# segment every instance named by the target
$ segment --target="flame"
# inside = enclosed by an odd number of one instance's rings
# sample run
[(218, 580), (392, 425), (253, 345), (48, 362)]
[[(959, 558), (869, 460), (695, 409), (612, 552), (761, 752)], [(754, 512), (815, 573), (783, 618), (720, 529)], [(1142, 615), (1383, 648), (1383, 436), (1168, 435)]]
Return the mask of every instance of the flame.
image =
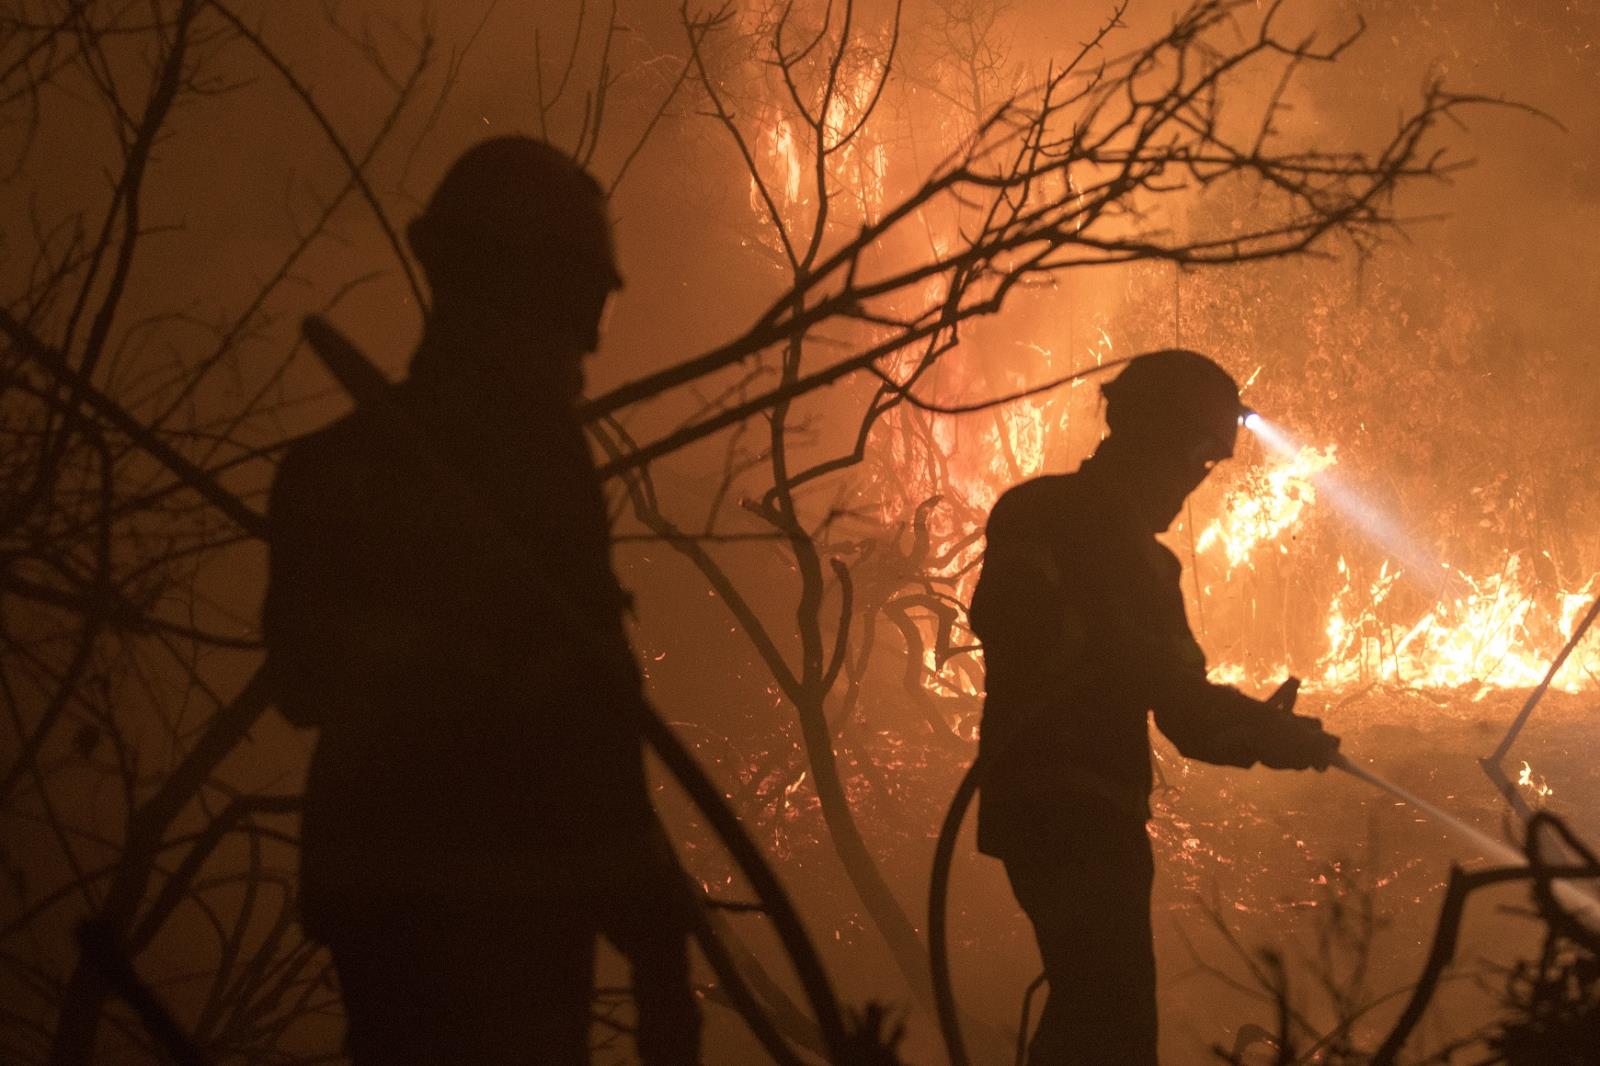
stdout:
[[(1345, 557), (1339, 555), (1334, 567), (1338, 586), (1323, 610), (1324, 651), (1311, 663), (1296, 667), (1276, 656), (1249, 666), (1234, 659), (1218, 663), (1209, 674), (1216, 683), (1250, 686), (1273, 684), (1290, 674), (1303, 674), (1316, 688), (1341, 689), (1373, 684), (1421, 689), (1473, 689), (1476, 699), (1495, 689), (1528, 689), (1542, 682), (1554, 652), (1565, 641), (1600, 585), (1600, 576), (1581, 588), (1552, 592), (1535, 588), (1521, 553), (1510, 553), (1498, 569), (1484, 574), (1446, 566), (1438, 576), (1422, 575), (1441, 589), (1430, 606), (1404, 614), (1396, 592), (1412, 576), (1392, 562), (1383, 562), (1370, 580), (1361, 580)], [(1016, 405), (991, 424), (969, 428), (947, 418), (932, 421), (928, 435), (940, 462), (922, 464), (920, 476), (907, 479), (913, 493), (935, 494), (934, 483), (963, 501), (980, 522), (1002, 488), (1043, 471), (1047, 445), (1057, 425), (1046, 406)], [(1243, 578), (1263, 551), (1289, 552), (1287, 542), (1304, 523), (1318, 498), (1312, 477), (1336, 463), (1336, 448), (1310, 448), (1246, 474), (1225, 500), (1220, 513), (1196, 538), (1195, 552), (1224, 559), (1229, 576)], [(1595, 687), (1600, 674), (1600, 632), (1589, 633), (1551, 682), (1556, 690), (1572, 693)], [(944, 695), (974, 691), (968, 680), (928, 652), (924, 664), (926, 690)], [(972, 527), (948, 522), (939, 532), (947, 544)], [(975, 570), (968, 570), (957, 582), (962, 600), (969, 600)]]
[[(1492, 689), (1529, 688), (1542, 682), (1555, 648), (1572, 632), (1600, 580), (1592, 578), (1582, 589), (1541, 591), (1528, 581), (1523, 555), (1510, 552), (1496, 570), (1482, 574), (1443, 565), (1438, 575), (1408, 575), (1392, 562), (1382, 562), (1374, 579), (1360, 583), (1342, 554), (1334, 565), (1340, 586), (1328, 602), (1323, 629), (1327, 645), (1310, 678), (1323, 687), (1336, 689), (1371, 683), (1425, 689), (1456, 689), (1475, 686), (1479, 698)], [(1246, 473), (1224, 499), (1220, 514), (1195, 538), (1196, 553), (1221, 553), (1231, 576), (1270, 544), (1287, 555), (1286, 541), (1306, 519), (1317, 498), (1314, 476), (1336, 464), (1336, 449), (1307, 447)], [(1600, 663), (1600, 633), (1590, 633), (1552, 681), (1552, 688), (1573, 693), (1592, 686)], [(1440, 589), (1432, 606), (1406, 617), (1392, 604), (1399, 580), (1417, 576)], [(1284, 665), (1255, 671), (1236, 663), (1222, 663), (1211, 674), (1220, 683), (1263, 684), (1294, 671)]]
[[(1335, 688), (1361, 681), (1440, 689), (1477, 686), (1480, 697), (1495, 688), (1530, 688), (1542, 682), (1551, 662), (1550, 640), (1540, 634), (1567, 634), (1575, 624), (1577, 611), (1571, 604), (1588, 602), (1588, 590), (1541, 597), (1523, 579), (1521, 555), (1513, 553), (1499, 572), (1480, 576), (1452, 569), (1453, 585), (1467, 589), (1462, 594), (1444, 599), (1409, 624), (1382, 620), (1379, 610), (1400, 572), (1385, 569), (1365, 592), (1366, 608), (1354, 608), (1360, 597), (1341, 558), (1341, 572), (1348, 580), (1329, 609), (1328, 651), (1319, 665), (1322, 683)], [(1554, 689), (1575, 693), (1591, 686), (1600, 657), (1600, 638), (1590, 633), (1551, 682)]]
[[(793, 125), (781, 113), (766, 124), (763, 137), (767, 156), (777, 180), (768, 181), (769, 190), (786, 206), (797, 204), (801, 199), (804, 165), (800, 147)], [(750, 195), (752, 210), (760, 213), (763, 209), (758, 181), (752, 175)]]
[(873, 106), (883, 72), (881, 63), (875, 59), (843, 77), (839, 91), (830, 99), (824, 121), (824, 141), (828, 146), (829, 158), (840, 185), (852, 194), (862, 218), (869, 220), (875, 218), (885, 199), (885, 179), (888, 169), (887, 147), (881, 142), (869, 140), (854, 132)]
[(1256, 685), (1269, 678), (1287, 676), (1293, 672), (1285, 665), (1263, 670), (1247, 668), (1243, 663), (1229, 662), (1219, 662), (1208, 669), (1207, 678), (1214, 684), (1239, 687)]
[(1225, 554), (1230, 571), (1248, 562), (1255, 550), (1293, 528), (1317, 498), (1313, 476), (1337, 463), (1335, 446), (1322, 449), (1304, 445), (1290, 458), (1276, 460), (1247, 473), (1240, 487), (1227, 497), (1222, 514), (1211, 522), (1196, 538), (1195, 549), (1200, 554), (1218, 546)]
[(1553, 795), (1554, 791), (1541, 774), (1535, 782), (1534, 773), (1529, 763), (1523, 760), (1517, 782), (1518, 786), (1527, 789), (1537, 801), (1542, 801)]
[[(882, 70), (877, 60), (840, 73), (839, 83), (828, 101), (822, 125), (827, 196), (842, 194), (855, 205), (860, 221), (874, 220), (886, 199), (885, 181), (889, 165), (887, 145), (869, 138), (862, 124), (874, 102)], [(758, 136), (765, 158), (765, 175), (752, 174), (749, 194), (752, 210), (759, 215), (766, 213), (762, 185), (790, 224), (799, 220), (799, 208), (815, 201), (818, 191), (806, 183), (815, 184), (815, 127), (802, 127), (780, 108), (767, 108)]]
[[(1312, 628), (1298, 650), (1252, 651), (1248, 639), (1215, 638), (1234, 649), (1209, 672), (1215, 682), (1250, 688), (1272, 685), (1295, 673), (1313, 687), (1337, 689), (1376, 685), (1422, 689), (1466, 689), (1477, 699), (1496, 689), (1525, 689), (1541, 684), (1556, 649), (1562, 647), (1600, 586), (1600, 573), (1574, 589), (1536, 582), (1525, 554), (1509, 551), (1491, 567), (1402, 565), (1391, 559), (1364, 573), (1344, 555), (1334, 555), (1332, 593), (1311, 608), (1320, 612), (1321, 647)], [(1060, 398), (1014, 403), (984, 415), (950, 418), (901, 411), (889, 419), (879, 498), (885, 527), (902, 525), (919, 504), (935, 496), (951, 503), (931, 529), (936, 551), (973, 532), (1006, 487), (1043, 472), (1069, 424), (1072, 391)], [(1219, 572), (1240, 596), (1251, 597), (1259, 571), (1275, 581), (1275, 568), (1261, 569), (1265, 558), (1294, 557), (1289, 542), (1305, 529), (1319, 502), (1318, 477), (1338, 464), (1338, 448), (1330, 444), (1267, 452), (1259, 464), (1244, 469), (1224, 493), (1219, 508), (1193, 539), (1194, 553), (1208, 586), (1200, 593), (1211, 604), (1222, 583), (1208, 584)], [(1570, 694), (1600, 686), (1600, 634), (1600, 627), (1588, 634), (1551, 682), (1553, 688)], [(974, 695), (975, 687), (956, 659), (939, 664), (929, 650), (922, 664), (924, 691), (943, 696)], [(945, 398), (1000, 392), (1003, 383), (964, 376), (952, 366), (941, 380)], [(976, 572), (970, 551), (945, 568), (956, 599), (969, 603)], [(1039, 358), (1029, 376), (1055, 374), (1055, 354), (1042, 346), (1030, 346)], [(1102, 336), (1093, 353), (1098, 361), (1110, 353), (1110, 339)]]
[[(951, 603), (970, 603), (980, 569), (983, 524), (1002, 491), (1016, 483), (1046, 472), (1049, 454), (1071, 424), (1066, 406), (1047, 399), (1015, 402), (986, 415), (950, 418), (902, 408), (884, 419), (877, 432), (882, 449), (874, 452), (877, 516), (883, 528), (901, 537), (919, 509), (937, 496), (939, 504), (926, 513), (929, 567), (917, 581), (937, 585)], [(945, 713), (956, 735), (974, 737), (976, 722), (971, 700), (982, 695), (980, 659), (961, 653), (940, 662), (936, 648), (939, 619), (930, 614), (916, 617), (924, 639), (918, 681), (922, 692), (947, 702)], [(941, 368), (941, 398), (955, 399), (1007, 391), (1028, 383), (1020, 372), (966, 376), (954, 364)], [(1026, 345), (1045, 373), (1056, 373), (1057, 353), (1038, 344)], [(909, 355), (885, 368), (900, 377), (913, 371), (915, 355)], [(966, 648), (976, 644), (962, 617), (952, 642)]]
[[(1341, 461), (1337, 446), (1283, 446), (1237, 476), (1214, 513), (1192, 529), (1193, 563), (1204, 587), (1193, 590), (1214, 632), (1197, 625), (1203, 640), (1228, 652), (1210, 673), (1217, 681), (1253, 687), (1295, 672), (1328, 689), (1374, 684), (1443, 689), (1527, 688), (1537, 684), (1600, 584), (1600, 573), (1578, 588), (1534, 580), (1529, 556), (1516, 551), (1424, 564), (1393, 541), (1371, 546), (1396, 558), (1337, 553), (1306, 558), (1290, 544), (1326, 500), (1342, 501), (1346, 491), (1319, 478)], [(876, 517), (885, 541), (903, 537), (914, 515), (937, 498), (938, 508), (925, 518), (928, 550), (914, 573), (890, 575), (911, 587), (932, 587), (951, 602), (970, 602), (982, 543), (972, 540), (1003, 490), (1087, 449), (1068, 432), (1099, 384), (1089, 380), (1057, 393), (962, 417), (943, 417), (899, 407), (875, 424), (862, 505), (854, 513)], [(904, 144), (873, 127), (885, 70), (881, 48), (845, 47), (823, 83), (805, 78), (768, 79), (765, 100), (753, 106), (751, 205), (791, 234), (805, 235), (825, 207), (829, 240), (879, 216), (886, 202), (890, 146)], [(1045, 344), (1007, 344), (992, 332), (971, 346), (979, 358), (948, 360), (918, 380), (918, 394), (933, 400), (967, 401), (1039, 382), (1090, 356), (1099, 363), (1114, 353), (1100, 290), (1061, 288), (1062, 300), (1075, 299), (1060, 357)], [(930, 611), (913, 619), (923, 631), (920, 686), (928, 694), (964, 698), (976, 694), (969, 657), (935, 655), (943, 615)], [(1600, 635), (1591, 633), (1552, 682), (1555, 688), (1572, 693), (1600, 685)], [(963, 219), (932, 208), (916, 214), (936, 259), (960, 246)], [(909, 347), (885, 359), (876, 369), (897, 381), (911, 379), (921, 354)], [(915, 307), (938, 306), (949, 279), (935, 270), (921, 285)], [(1040, 304), (1034, 335), (1056, 341), (1054, 310)], [(1303, 613), (1291, 616), (1256, 591), (1284, 592), (1278, 601)], [(1063, 173), (1060, 195), (1081, 195), (1072, 175)], [(1020, 348), (1030, 352), (1025, 371), (1007, 356)], [(1174, 279), (1173, 334), (1177, 344), (1179, 297)], [(971, 133), (942, 124), (936, 127), (958, 141)], [(1243, 616), (1255, 633), (1226, 633)], [(1259, 364), (1244, 376), (1247, 389), (1265, 372)]]

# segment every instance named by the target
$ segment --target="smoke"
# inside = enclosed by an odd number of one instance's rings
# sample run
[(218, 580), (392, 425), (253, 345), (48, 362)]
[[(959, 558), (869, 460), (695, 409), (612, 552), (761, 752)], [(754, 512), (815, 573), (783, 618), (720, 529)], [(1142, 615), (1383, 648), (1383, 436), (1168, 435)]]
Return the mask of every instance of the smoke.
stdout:
[[(1327, 605), (1368, 609), (1392, 559), (1415, 571), (1447, 562), (1481, 576), (1515, 556), (1540, 595), (1569, 594), (1599, 568), (1600, 343), (1593, 326), (1600, 308), (1600, 24), (1581, 0), (1459, 4), (1329, 0), (1288, 5), (1285, 24), (1338, 36), (1367, 25), (1337, 64), (1307, 70), (1274, 119), (1283, 137), (1332, 149), (1385, 135), (1430, 79), (1537, 110), (1486, 105), (1446, 135), (1454, 157), (1474, 163), (1397, 204), (1409, 224), (1373, 247), (1328, 246), (1328, 257), (1203, 273), (1161, 263), (1062, 276), (1017, 289), (1002, 314), (969, 325), (945, 366), (925, 384), (933, 396), (993, 395), (1124, 354), (1178, 343), (1212, 353), (1249, 383), (1246, 399), (1305, 442), (1338, 447), (1338, 472), (1248, 582), (1183, 539), (1218, 516), (1238, 483), (1221, 475), (1174, 541), (1192, 567), (1208, 640), (1245, 646), (1272, 667), (1326, 650)], [(604, 178), (629, 167), (611, 202), (626, 286), (589, 376), (594, 392), (706, 350), (744, 329), (787, 282), (753, 205), (744, 159), (691, 92), (657, 111), (688, 54), (675, 5), (641, 0), (589, 4), (581, 34), (572, 2), (443, 4), (347, 0), (329, 5), (238, 4), (358, 154), (379, 136), (423, 40), (434, 54), (366, 172), (374, 194), (400, 232), (452, 158), (485, 135), (534, 132), (571, 148), (594, 111), (601, 55), (612, 77), (591, 165)], [(238, 347), (181, 400), (171, 435), (257, 504), (277, 443), (336, 417), (347, 403), (295, 344), (293, 323), (321, 309), (398, 377), (418, 336), (422, 315), (385, 237), (314, 120), (247, 42), (218, 33), (201, 42), (206, 91), (186, 97), (153, 156), (141, 203), (142, 239), (101, 378), (145, 416), (158, 411), (228, 335)], [(869, 439), (860, 477), (818, 482), (805, 501), (816, 529), (845, 528), (829, 548), (857, 566), (854, 608), (883, 607), (862, 627), (886, 649), (871, 673), (842, 677), (834, 718), (851, 801), (907, 900), (920, 888), (925, 840), (974, 729), (980, 673), (955, 607), (969, 589), (985, 510), (1010, 482), (1075, 465), (1099, 440), (1098, 394), (1092, 383), (992, 413), (894, 423)], [(840, 946), (880, 948), (828, 850), (798, 730), (768, 668), (730, 620), (725, 600), (662, 543), (634, 538), (618, 545), (619, 570), (639, 595), (638, 643), (654, 690), (804, 884)], [(850, 165), (902, 188), (929, 171), (933, 152), (1089, 39), (1110, 8), (1045, 0), (908, 0), (898, 88), (886, 101), (886, 137)], [(0, 133), (22, 165), (0, 188), (7, 305), (27, 305), (50, 261), (68, 262), (103, 224), (129, 121), (65, 85)], [(250, 637), (260, 597), (261, 553), (177, 516), (178, 545), (218, 539), (137, 586), (186, 625)], [(107, 720), (128, 723), (141, 790), (190, 743), (207, 696), (120, 668), (106, 675)], [(760, 486), (732, 477), (772, 448), (757, 419), (730, 453), (714, 446), (676, 456), (655, 471), (662, 496), (699, 507), (693, 528), (721, 535), (761, 503)], [(790, 561), (770, 538), (726, 546), (726, 573), (782, 642), (791, 641)], [(268, 721), (225, 767), (229, 787), (292, 793), (306, 744)], [(1255, 208), (1247, 188), (1218, 184), (1149, 217), (1176, 232), (1229, 232)], [(710, 62), (738, 75), (731, 103), (750, 120), (773, 87), (770, 66), (736, 55), (768, 4), (747, 0)], [(872, 382), (837, 385), (793, 437), (797, 450), (838, 448)], [(977, 926), (1007, 969), (1029, 954), (1003, 884), (991, 876)], [(124, 812), (86, 787), (65, 806), (114, 863)], [(1107, 55), (1170, 27), (1176, 4), (1136, 1)], [(219, 701), (235, 690), (250, 656), (236, 647), (195, 659)], [(1423, 616), (1432, 604), (1402, 588), (1388, 593), (1380, 637)], [(110, 73), (137, 98), (151, 71), (131, 32)], [(852, 954), (852, 981), (863, 993), (901, 987), (883, 959)], [(171, 972), (199, 972), (213, 958), (202, 935), (172, 948)], [(1228, 101), (1228, 115), (1244, 124), (1272, 103), (1272, 83)], [(71, 316), (71, 298), (35, 308), (40, 330)], [(1010, 1017), (1009, 991), (976, 994), (989, 1017)], [(889, 3), (859, 3), (863, 23), (881, 33)], [(837, 582), (823, 597), (830, 626), (843, 604)], [(1260, 467), (1268, 456), (1249, 445), (1233, 467)], [(250, 397), (267, 397), (241, 427), (233, 419)], [(1531, 634), (1531, 660), (1559, 634)], [(139, 547), (171, 532), (132, 530)], [(839, 210), (873, 210), (865, 192)], [(327, 233), (305, 241), (326, 210)]]

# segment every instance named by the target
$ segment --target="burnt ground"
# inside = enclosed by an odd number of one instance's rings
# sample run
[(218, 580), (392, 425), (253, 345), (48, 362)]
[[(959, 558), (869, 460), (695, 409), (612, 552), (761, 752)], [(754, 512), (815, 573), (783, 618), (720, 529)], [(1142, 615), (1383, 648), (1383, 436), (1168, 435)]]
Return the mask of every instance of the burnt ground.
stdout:
[[(1354, 945), (1368, 945), (1363, 981), (1350, 999), (1361, 1004), (1403, 990), (1414, 980), (1432, 936), (1450, 865), (1484, 866), (1478, 847), (1348, 775), (1235, 770), (1188, 763), (1159, 741), (1158, 754), (1169, 788), (1159, 794), (1152, 830), (1158, 865), (1155, 914), (1162, 985), (1163, 1061), (1169, 1066), (1217, 1061), (1209, 1048), (1232, 1043), (1242, 1024), (1272, 1025), (1273, 1014), (1252, 974), (1263, 948), (1287, 958), (1292, 998), (1315, 1024), (1328, 1025), (1338, 1012), (1318, 976), (1332, 972), (1343, 982), (1354, 970)], [(1301, 710), (1322, 716), (1354, 759), (1498, 839), (1504, 839), (1506, 807), (1478, 766), (1514, 717), (1527, 693), (1427, 693), (1373, 690), (1356, 695), (1302, 695)], [(909, 1031), (904, 1050), (910, 1062), (944, 1061), (931, 1016), (914, 1007), (824, 837), (809, 781), (780, 759), (766, 774), (735, 771), (760, 764), (762, 752), (703, 749), (701, 755), (727, 775), (749, 781), (733, 789), (798, 900), (848, 1002), (884, 998), (900, 1006)], [(857, 738), (842, 763), (857, 820), (908, 913), (921, 930), (933, 836), (969, 752), (963, 747), (911, 741), (888, 731)], [(998, 865), (972, 851), (970, 818), (954, 871), (950, 925), (957, 995), (979, 1030), (972, 1036), (976, 1062), (1008, 1062), (1023, 990), (1038, 969), (1033, 944)], [(1495, 970), (1537, 947), (1538, 927), (1513, 911), (1526, 907), (1525, 889), (1482, 892), (1470, 908), (1456, 974), (1419, 1033), (1422, 1044), (1464, 1034), (1492, 1020), (1505, 978)], [(1600, 696), (1553, 693), (1541, 704), (1506, 763), (1514, 775), (1524, 758), (1555, 790), (1545, 803), (1593, 842), (1600, 833)], [(758, 1061), (730, 1018), (713, 1007), (708, 1061)], [(686, 861), (715, 888), (724, 881), (725, 861), (685, 823)], [(1373, 1045), (1402, 1002), (1391, 997), (1358, 1026), (1358, 1041)], [(771, 939), (754, 918), (738, 918), (752, 946), (772, 961)], [(721, 890), (738, 897), (736, 882)]]

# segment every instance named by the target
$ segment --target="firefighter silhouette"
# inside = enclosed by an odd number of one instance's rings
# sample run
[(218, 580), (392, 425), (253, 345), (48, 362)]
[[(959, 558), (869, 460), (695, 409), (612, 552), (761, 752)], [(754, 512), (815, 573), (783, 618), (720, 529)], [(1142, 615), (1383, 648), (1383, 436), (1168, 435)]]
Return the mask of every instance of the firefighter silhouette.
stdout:
[(408, 377), (392, 394), (451, 470), (534, 557), (515, 558), (438, 489), (429, 468), (363, 409), (294, 445), (284, 458), (270, 498), (270, 584), (262, 616), (276, 701), (292, 722), (320, 730), (306, 786), (301, 876), (306, 931), (329, 947), (347, 1006), (349, 1051), (356, 1064), (587, 1063), (596, 936), (609, 938), (632, 964), (639, 1055), (648, 1064), (698, 1061), (699, 1017), (687, 963), (688, 896), (650, 808), (634, 709), (644, 696), (622, 623), (628, 600), (613, 574), (603, 492), (573, 409), (609, 294), (619, 287), (603, 194), (594, 180), (561, 151), (526, 137), (499, 137), (470, 148), (451, 168), (407, 236), (428, 280), (433, 301)]
[(984, 648), (987, 692), (979, 745), (988, 767), (980, 785), (978, 848), (1004, 862), (1015, 896), (1032, 923), (1050, 987), (1029, 1052), (1029, 1063), (1149, 1066), (1157, 1061), (1156, 979), (1150, 919), (1152, 856), (1146, 828), (1152, 779), (1148, 715), (1185, 756), (1225, 765), (1325, 769), (1339, 744), (1316, 719), (1292, 714), (1293, 684), (1265, 703), (1207, 680), (1205, 659), (1187, 624), (1180, 586), (1180, 563), (1156, 539), (1217, 462), (1231, 457), (1243, 409), (1235, 382), (1211, 360), (1189, 350), (1165, 350), (1136, 358), (1103, 391), (1110, 434), (1074, 474), (1039, 477), (1014, 487), (999, 499), (988, 521), (986, 558), (971, 607), (971, 623)]

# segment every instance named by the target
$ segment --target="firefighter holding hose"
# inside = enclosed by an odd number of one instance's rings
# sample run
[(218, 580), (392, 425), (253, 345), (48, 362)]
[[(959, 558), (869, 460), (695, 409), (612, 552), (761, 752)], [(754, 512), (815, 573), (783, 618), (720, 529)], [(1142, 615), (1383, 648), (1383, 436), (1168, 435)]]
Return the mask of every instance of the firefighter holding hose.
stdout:
[(1153, 1066), (1157, 1061), (1157, 1003), (1150, 909), (1152, 854), (1146, 830), (1152, 778), (1148, 715), (1184, 756), (1222, 765), (1325, 770), (1340, 744), (1315, 718), (1294, 715), (1292, 683), (1264, 702), (1207, 681), (1205, 659), (1186, 622), (1177, 557), (1155, 540), (1217, 463), (1232, 456), (1243, 409), (1235, 381), (1214, 362), (1195, 352), (1173, 349), (1140, 356), (1103, 388), (1109, 435), (1076, 473), (1038, 477), (1004, 493), (989, 518), (984, 566), (971, 607), (971, 623), (984, 648), (988, 687), (980, 741), (978, 849), (1003, 861), (1016, 898), (1034, 925), (1050, 991), (1028, 1054), (1031, 1065), (1082, 1064)]
[[(612, 571), (606, 503), (576, 413), (584, 358), (597, 347), (605, 302), (619, 284), (602, 190), (569, 156), (528, 137), (502, 137), (479, 143), (453, 165), (408, 235), (434, 297), (408, 377), (386, 399), (428, 443), (396, 440), (381, 415), (366, 407), (289, 448), (270, 497), (270, 584), (262, 618), (275, 700), (292, 722), (320, 730), (305, 792), (300, 901), (306, 932), (329, 947), (347, 1008), (349, 1053), (356, 1065), (586, 1063), (597, 935), (607, 936), (632, 964), (639, 1058), (655, 1066), (697, 1063), (700, 1020), (687, 960), (688, 895), (653, 814), (642, 758), (642, 684), (622, 623), (627, 600)], [(464, 497), (484, 506), (506, 537), (485, 537), (486, 517), (460, 505)], [(453, 495), (424, 456), (429, 452), (465, 486)]]

